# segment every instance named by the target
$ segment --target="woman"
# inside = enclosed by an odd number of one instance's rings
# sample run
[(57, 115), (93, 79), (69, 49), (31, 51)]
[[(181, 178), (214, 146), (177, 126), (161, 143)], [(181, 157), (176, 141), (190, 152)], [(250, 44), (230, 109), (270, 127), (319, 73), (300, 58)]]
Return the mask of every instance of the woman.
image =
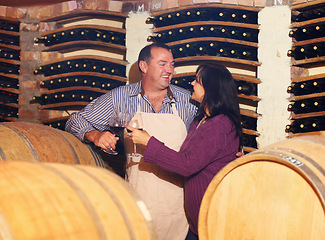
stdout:
[(227, 164), (236, 158), (236, 154), (240, 146), (242, 132), (240, 120), (240, 114), (237, 96), (234, 81), (230, 72), (224, 66), (215, 64), (201, 64), (196, 71), (196, 79), (191, 83), (193, 87), (192, 99), (200, 103), (196, 117), (191, 125), (187, 136), (178, 152), (168, 148), (154, 137), (142, 131), (126, 126), (128, 130), (133, 131), (129, 135), (134, 143), (146, 146), (144, 157), (144, 162), (154, 163), (167, 170), (178, 174), (185, 177), (184, 189), (185, 193), (185, 208), (189, 218), (190, 226), (189, 232), (186, 239), (198, 239), (198, 218), (201, 201), (206, 190), (213, 177)]

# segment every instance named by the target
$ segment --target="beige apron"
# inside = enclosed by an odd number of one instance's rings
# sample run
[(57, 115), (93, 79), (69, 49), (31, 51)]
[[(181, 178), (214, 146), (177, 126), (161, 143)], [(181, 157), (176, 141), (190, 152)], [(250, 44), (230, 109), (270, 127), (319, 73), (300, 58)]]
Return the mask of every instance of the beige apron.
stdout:
[[(159, 240), (184, 240), (188, 231), (188, 222), (185, 215), (184, 205), (183, 182), (183, 178), (178, 175), (174, 174), (163, 169), (154, 164), (144, 162), (143, 158), (139, 159), (133, 159), (130, 155), (133, 151), (133, 144), (126, 137), (125, 144), (127, 155), (126, 178), (135, 189), (146, 204), (152, 216), (157, 232)], [(179, 116), (174, 103), (172, 103), (173, 114), (148, 113), (140, 112), (140, 104), (138, 104), (138, 108), (136, 113), (134, 119), (142, 118), (143, 128), (152, 136), (163, 142), (168, 147), (177, 151), (179, 150), (187, 134), (186, 127), (182, 120)], [(144, 149), (137, 145), (137, 152), (143, 154)]]

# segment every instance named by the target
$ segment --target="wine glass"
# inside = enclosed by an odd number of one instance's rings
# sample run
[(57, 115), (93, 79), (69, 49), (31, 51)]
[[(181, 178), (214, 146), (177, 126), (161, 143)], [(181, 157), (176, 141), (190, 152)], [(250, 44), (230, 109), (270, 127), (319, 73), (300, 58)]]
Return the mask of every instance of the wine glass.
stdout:
[[(139, 118), (137, 119), (133, 119), (129, 122), (129, 126), (133, 127), (134, 128), (138, 128), (136, 129), (142, 130), (142, 122), (141, 120), (143, 119)], [(135, 142), (134, 145), (134, 153), (132, 153), (132, 156), (137, 157), (141, 157), (143, 156), (139, 153), (137, 153), (136, 146)]]
[[(124, 126), (127, 125), (131, 117), (131, 115), (130, 114), (126, 112), (122, 112), (117, 110), (114, 110), (109, 120), (108, 119), (108, 124), (110, 129), (113, 134), (121, 139), (122, 139), (123, 136)], [(104, 152), (112, 155), (116, 155), (119, 153), (112, 148), (109, 149), (102, 149)]]

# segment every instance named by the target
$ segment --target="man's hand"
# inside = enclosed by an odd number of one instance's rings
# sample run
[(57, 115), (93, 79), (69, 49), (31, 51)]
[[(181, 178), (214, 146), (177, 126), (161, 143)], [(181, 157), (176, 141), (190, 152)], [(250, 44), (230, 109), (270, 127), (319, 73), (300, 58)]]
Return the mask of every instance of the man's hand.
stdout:
[(85, 139), (92, 142), (97, 146), (103, 149), (109, 150), (110, 148), (114, 149), (116, 148), (116, 144), (119, 138), (110, 132), (109, 131), (101, 132), (97, 130), (92, 130), (94, 131), (87, 132), (85, 135)]

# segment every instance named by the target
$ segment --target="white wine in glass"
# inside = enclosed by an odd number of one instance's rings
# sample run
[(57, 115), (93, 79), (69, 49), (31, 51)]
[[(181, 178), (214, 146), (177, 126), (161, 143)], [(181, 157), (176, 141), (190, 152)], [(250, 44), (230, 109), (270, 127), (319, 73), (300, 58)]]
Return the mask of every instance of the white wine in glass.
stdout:
[[(134, 128), (138, 128), (136, 129), (142, 130), (142, 124), (140, 119), (133, 119), (129, 122), (129, 126), (133, 127)], [(136, 146), (135, 142), (134, 145), (134, 153), (132, 153), (133, 156), (137, 157), (141, 157), (143, 156), (139, 153), (137, 153)]]

